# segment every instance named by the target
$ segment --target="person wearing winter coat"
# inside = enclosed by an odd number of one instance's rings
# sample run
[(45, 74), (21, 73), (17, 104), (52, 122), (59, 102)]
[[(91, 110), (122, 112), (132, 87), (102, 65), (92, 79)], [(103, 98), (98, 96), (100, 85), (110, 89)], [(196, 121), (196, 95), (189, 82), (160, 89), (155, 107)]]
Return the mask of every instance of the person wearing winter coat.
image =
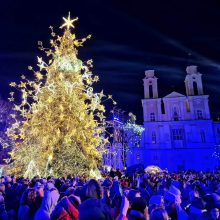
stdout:
[(42, 203), (40, 207), (36, 213), (34, 219), (35, 220), (50, 220), (50, 216), (53, 210), (56, 205), (60, 195), (59, 194), (58, 190), (56, 188), (52, 188), (50, 189), (45, 191), (44, 196)]
[(65, 196), (60, 200), (53, 211), (51, 215), (51, 220), (78, 220), (78, 217), (79, 213), (77, 209), (80, 203), (79, 199), (73, 195), (68, 196), (70, 197)]
[(3, 220), (8, 220), (8, 215), (5, 208), (4, 198), (1, 194), (0, 196), (0, 219)]

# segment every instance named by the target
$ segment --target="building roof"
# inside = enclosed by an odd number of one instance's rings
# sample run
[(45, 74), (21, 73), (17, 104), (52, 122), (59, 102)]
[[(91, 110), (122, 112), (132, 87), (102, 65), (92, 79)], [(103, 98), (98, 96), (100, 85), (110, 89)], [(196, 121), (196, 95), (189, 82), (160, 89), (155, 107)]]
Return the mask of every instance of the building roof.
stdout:
[(165, 98), (173, 98), (180, 97), (184, 97), (186, 96), (177, 92), (174, 91), (164, 97)]

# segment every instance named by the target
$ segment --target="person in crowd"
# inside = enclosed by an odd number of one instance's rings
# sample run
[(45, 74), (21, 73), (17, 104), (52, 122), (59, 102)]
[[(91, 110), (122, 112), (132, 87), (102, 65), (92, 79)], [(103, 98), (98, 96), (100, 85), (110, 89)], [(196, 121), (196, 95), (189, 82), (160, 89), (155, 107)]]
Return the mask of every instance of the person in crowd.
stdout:
[(36, 182), (34, 186), (34, 189), (35, 187), (37, 197), (36, 198), (36, 209), (40, 208), (44, 195), (44, 185), (39, 182)]
[(153, 209), (160, 208), (165, 208), (164, 205), (164, 200), (163, 196), (159, 195), (155, 195), (151, 197), (149, 201), (149, 205), (148, 210), (149, 214), (151, 213)]
[(34, 220), (50, 220), (50, 216), (53, 210), (56, 205), (59, 198), (59, 193), (57, 189), (55, 188), (50, 188), (52, 189), (47, 189), (44, 193), (44, 197), (42, 203), (40, 207), (37, 211), (35, 215)]
[(18, 213), (18, 220), (33, 220), (36, 212), (36, 203), (37, 193), (35, 189), (33, 188), (29, 188), (24, 191), (22, 196), (21, 198), (20, 205)]
[(150, 220), (168, 220), (170, 219), (165, 209), (163, 208), (157, 208), (153, 209), (150, 215)]
[(179, 220), (179, 219), (183, 220), (187, 220), (188, 216), (186, 212), (182, 209), (181, 204), (181, 194), (180, 190), (175, 187), (176, 186), (171, 185), (168, 192), (167, 190), (166, 194), (165, 192), (164, 198), (166, 210), (168, 213), (169, 217), (171, 217), (171, 220)]
[(58, 203), (53, 211), (51, 215), (51, 220), (78, 220), (78, 214), (79, 216), (78, 207), (80, 203), (80, 202), (79, 198), (73, 195), (69, 195), (71, 196), (64, 196)]
[(111, 211), (108, 206), (103, 203), (100, 199), (94, 198), (90, 198), (83, 202), (82, 203), (79, 207), (79, 220), (112, 220), (114, 219), (111, 214)]
[(135, 197), (131, 202), (130, 208), (127, 214), (128, 220), (144, 220), (148, 219), (148, 209), (147, 205), (145, 201), (142, 197)]
[(5, 208), (4, 198), (1, 194), (0, 196), (0, 219), (3, 220), (8, 220), (8, 215)]
[(90, 198), (94, 198), (101, 199), (102, 197), (102, 190), (100, 184), (94, 179), (92, 179), (88, 181), (82, 188), (80, 194), (80, 198), (82, 202)]
[[(67, 177), (54, 178), (56, 177), (41, 178), (37, 176), (30, 180), (22, 177), (18, 178), (7, 176), (1, 177), (0, 190), (0, 214), (7, 216), (6, 220), (28, 219), (43, 220), (52, 219), (100, 219), (126, 220), (143, 219), (158, 219), (156, 218), (167, 219), (166, 212), (171, 220), (219, 220), (220, 196), (219, 197), (220, 188), (219, 184), (220, 174), (219, 170), (213, 173), (207, 172), (185, 171), (179, 172), (139, 173), (139, 183), (133, 178), (128, 179), (123, 173), (112, 169), (112, 173), (105, 172), (102, 179), (98, 180), (81, 177), (74, 177), (72, 174)], [(60, 194), (60, 201), (57, 203)], [(81, 205), (79, 197), (82, 201)]]

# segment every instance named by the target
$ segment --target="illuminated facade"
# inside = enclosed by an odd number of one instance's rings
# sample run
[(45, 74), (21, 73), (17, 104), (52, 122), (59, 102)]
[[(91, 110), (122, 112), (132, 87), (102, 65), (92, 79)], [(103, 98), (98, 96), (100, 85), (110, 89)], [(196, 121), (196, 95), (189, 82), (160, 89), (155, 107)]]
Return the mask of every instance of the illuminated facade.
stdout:
[(154, 73), (154, 70), (145, 71), (144, 86), (144, 98), (142, 102), (144, 117), (144, 126), (145, 130), (142, 140), (142, 147), (138, 148), (133, 148), (132, 155), (130, 158), (130, 163), (143, 163), (145, 166), (150, 165), (157, 165), (163, 169), (174, 170), (188, 169), (203, 170), (213, 169), (219, 163), (219, 159), (213, 156), (216, 146), (220, 144), (220, 122), (213, 122), (210, 115), (208, 100), (208, 95), (203, 94), (202, 74), (198, 72), (196, 66), (188, 66), (186, 69), (185, 85), (186, 89), (186, 95), (174, 91), (162, 98), (158, 97), (157, 79)]

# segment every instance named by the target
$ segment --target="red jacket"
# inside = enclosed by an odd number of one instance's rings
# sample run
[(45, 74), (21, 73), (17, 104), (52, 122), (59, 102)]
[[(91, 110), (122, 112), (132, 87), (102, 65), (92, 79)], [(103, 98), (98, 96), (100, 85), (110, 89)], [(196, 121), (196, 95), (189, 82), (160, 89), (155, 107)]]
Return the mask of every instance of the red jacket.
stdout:
[(56, 206), (51, 215), (51, 220), (78, 220), (78, 216), (79, 212), (78, 211), (73, 204), (69, 201), (68, 197), (64, 196)]

